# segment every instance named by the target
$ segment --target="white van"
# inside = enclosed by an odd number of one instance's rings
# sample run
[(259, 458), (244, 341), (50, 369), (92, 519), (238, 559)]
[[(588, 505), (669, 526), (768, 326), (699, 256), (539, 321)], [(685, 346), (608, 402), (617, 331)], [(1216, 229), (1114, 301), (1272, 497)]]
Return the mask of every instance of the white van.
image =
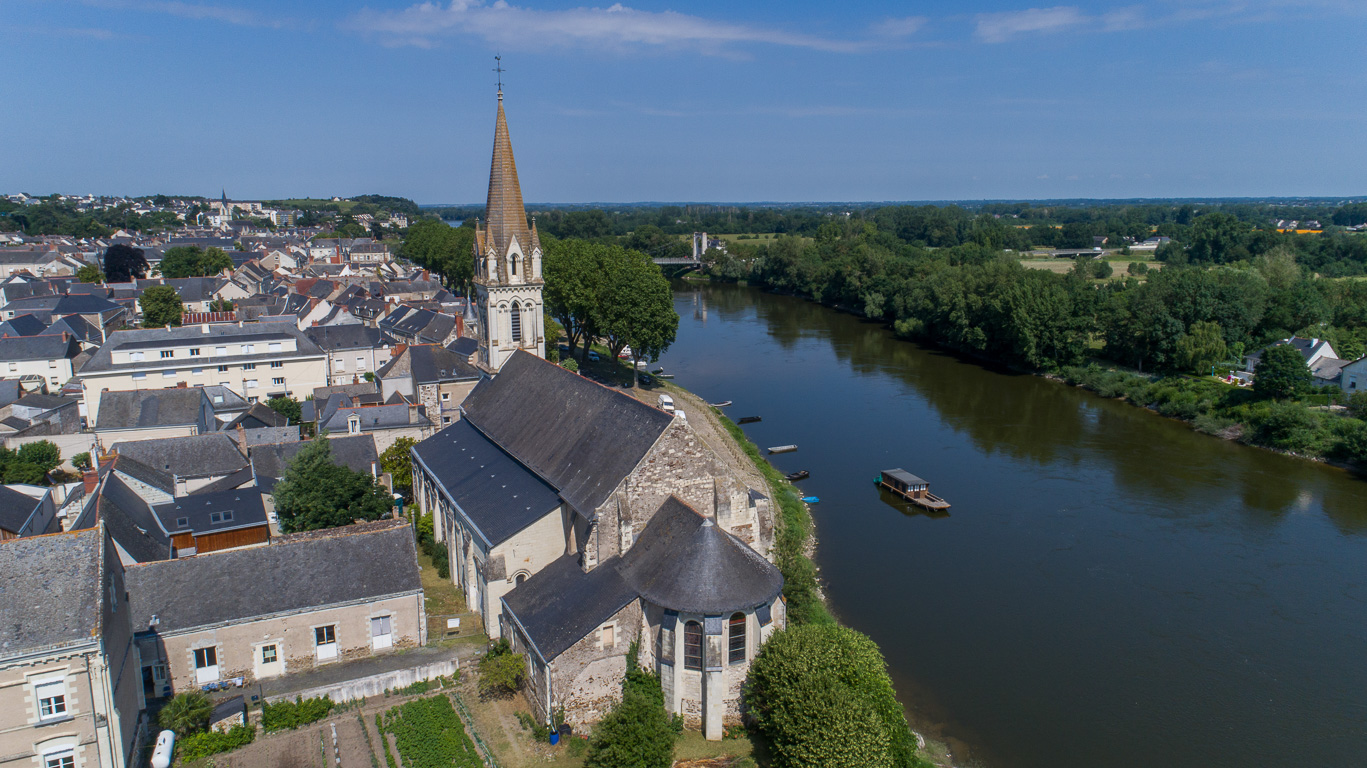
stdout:
[(671, 414), (675, 413), (675, 407), (674, 402), (671, 396), (667, 394), (662, 394), (658, 396), (658, 407), (662, 410)]

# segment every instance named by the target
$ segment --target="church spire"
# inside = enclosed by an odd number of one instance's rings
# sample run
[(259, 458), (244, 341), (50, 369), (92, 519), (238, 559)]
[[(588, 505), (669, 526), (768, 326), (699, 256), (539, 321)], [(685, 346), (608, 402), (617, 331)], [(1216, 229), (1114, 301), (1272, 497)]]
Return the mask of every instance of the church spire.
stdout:
[(506, 255), (513, 238), (517, 239), (522, 248), (528, 251), (534, 247), (529, 229), (503, 104), (503, 95), (501, 89), (498, 93), (498, 103), (494, 143), (488, 192), (486, 220), (487, 243), (494, 247), (499, 256)]

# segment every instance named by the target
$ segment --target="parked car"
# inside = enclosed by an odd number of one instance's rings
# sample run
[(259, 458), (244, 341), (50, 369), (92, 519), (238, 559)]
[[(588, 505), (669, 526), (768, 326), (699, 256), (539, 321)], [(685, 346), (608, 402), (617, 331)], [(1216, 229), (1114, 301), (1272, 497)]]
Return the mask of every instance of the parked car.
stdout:
[(600, 360), (599, 354), (595, 351), (588, 351), (588, 360), (596, 362)]

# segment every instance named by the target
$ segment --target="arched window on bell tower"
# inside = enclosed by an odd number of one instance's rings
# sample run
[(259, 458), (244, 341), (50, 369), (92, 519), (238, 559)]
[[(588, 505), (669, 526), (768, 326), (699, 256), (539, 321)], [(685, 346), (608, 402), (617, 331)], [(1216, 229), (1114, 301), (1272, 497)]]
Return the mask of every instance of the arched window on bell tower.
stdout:
[(519, 302), (515, 300), (511, 306), (510, 324), (511, 332), (511, 338), (514, 343), (520, 344), (523, 340), (522, 331), (521, 306)]

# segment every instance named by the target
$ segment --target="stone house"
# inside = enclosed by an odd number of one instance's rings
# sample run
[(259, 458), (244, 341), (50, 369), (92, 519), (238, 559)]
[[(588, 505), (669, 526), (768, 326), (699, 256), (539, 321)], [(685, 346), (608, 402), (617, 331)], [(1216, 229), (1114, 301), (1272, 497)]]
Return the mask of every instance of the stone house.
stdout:
[[(664, 611), (707, 627), (706, 635), (689, 634), (690, 640), (720, 642), (722, 615), (741, 614), (747, 639), (745, 665), (763, 638), (786, 618), (776, 600), (782, 579), (770, 563), (774, 533), (768, 498), (735, 476), (683, 420), (519, 350), (495, 377), (481, 381), (464, 401), (463, 418), (414, 448), (414, 490), (420, 510), (433, 513), (435, 534), (449, 546), (452, 578), (482, 616), (490, 636), (506, 636), (529, 653), (537, 709), (545, 716), (561, 706), (581, 723), (595, 721), (620, 684), (628, 643), (668, 623)], [(653, 604), (642, 593), (643, 584), (679, 579), (701, 562), (675, 561), (670, 568), (654, 567), (655, 577), (623, 578), (624, 563), (641, 561), (665, 533), (682, 541), (690, 535), (709, 536), (712, 548), (744, 549), (748, 569), (734, 578), (754, 579), (737, 605), (665, 601)], [(677, 681), (673, 707), (712, 738), (719, 738), (726, 714), (739, 704), (723, 673), (707, 695), (691, 695), (704, 678), (691, 667)], [(658, 665), (680, 657), (642, 653), (643, 663)], [(711, 534), (681, 534), (689, 525), (714, 529)], [(586, 658), (581, 651), (596, 644), (602, 658)]]
[(279, 537), (267, 545), (129, 567), (130, 610), (146, 697), (159, 697), (228, 681), (242, 686), (256, 680), (308, 670), (324, 665), (425, 645), (426, 621), (412, 528), (405, 520), (385, 520)]
[(469, 362), (469, 355), (462, 355), (437, 345), (400, 345), (392, 359), (381, 368), (377, 375), (383, 396), (388, 399), (397, 394), (423, 406), (434, 423), (444, 427), (459, 419), (459, 407), (481, 378), (481, 372)]
[(138, 715), (144, 705), (137, 679), (137, 658), (131, 630), (124, 570), (101, 525), (87, 530), (16, 539), (0, 543), (0, 597), (5, 619), (0, 624), (0, 754), (7, 765), (29, 768), (124, 768), (135, 765), (140, 733)]
[(349, 384), (363, 379), (367, 373), (374, 374), (387, 358), (389, 347), (378, 329), (359, 324), (353, 324), (309, 327), (304, 330), (305, 335), (328, 354), (328, 386)]
[(1346, 393), (1351, 394), (1367, 390), (1367, 355), (1354, 361), (1345, 363), (1341, 368), (1339, 386)]

